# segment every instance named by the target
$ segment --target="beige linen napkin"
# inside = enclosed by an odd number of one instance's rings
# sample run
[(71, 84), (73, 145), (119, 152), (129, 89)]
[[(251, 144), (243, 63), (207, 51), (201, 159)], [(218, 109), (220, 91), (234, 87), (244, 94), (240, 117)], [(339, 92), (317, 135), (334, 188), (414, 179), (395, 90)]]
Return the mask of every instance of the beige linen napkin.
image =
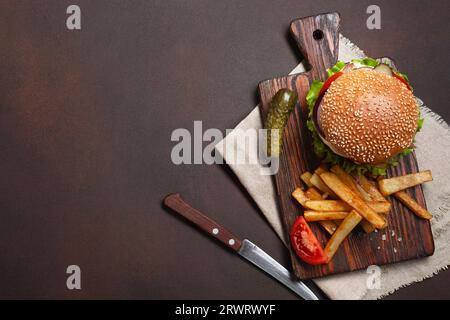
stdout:
[[(376, 289), (368, 289), (368, 280), (370, 275), (364, 270), (325, 277), (315, 280), (316, 284), (332, 299), (376, 299), (387, 295), (398, 289), (414, 282), (418, 282), (435, 274), (450, 265), (450, 250), (447, 250), (450, 239), (450, 230), (446, 227), (450, 222), (450, 185), (448, 177), (450, 170), (450, 127), (436, 114), (426, 107), (422, 106), (422, 113), (425, 118), (425, 123), (423, 129), (417, 136), (417, 148), (416, 152), (420, 169), (432, 169), (434, 178), (433, 182), (425, 184), (424, 191), (429, 211), (433, 213), (432, 226), (435, 242), (435, 252), (432, 257), (395, 264), (381, 267), (380, 287)], [(228, 164), (251, 195), (270, 224), (286, 245), (280, 215), (277, 208), (274, 186), (270, 176), (260, 175), (260, 164), (235, 164), (227, 160)], [(245, 152), (249, 159), (257, 158), (257, 147), (256, 143), (244, 146), (238, 143), (236, 137), (241, 131), (235, 129), (257, 129), (261, 128), (261, 117), (257, 106), (237, 127), (220, 142), (216, 146), (216, 150), (226, 161), (229, 154), (235, 154), (239, 150)], [(347, 39), (340, 35), (339, 60), (346, 61), (364, 57), (364, 53)], [(291, 73), (299, 73), (305, 70), (303, 65), (299, 64)], [(390, 230), (385, 230), (386, 235), (391, 236)]]

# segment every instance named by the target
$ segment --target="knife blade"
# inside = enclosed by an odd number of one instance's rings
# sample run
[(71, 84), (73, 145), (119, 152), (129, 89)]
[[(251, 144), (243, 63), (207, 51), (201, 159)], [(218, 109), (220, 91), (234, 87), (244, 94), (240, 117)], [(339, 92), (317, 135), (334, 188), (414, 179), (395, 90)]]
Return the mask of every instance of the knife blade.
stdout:
[(317, 296), (301, 281), (297, 280), (293, 274), (288, 271), (288, 270), (255, 244), (248, 240), (244, 239), (238, 253), (240, 255), (247, 260), (270, 275), (284, 285), (301, 297), (306, 300), (319, 300)]
[(301, 281), (300, 281), (284, 267), (264, 251), (247, 239), (241, 240), (222, 226), (198, 210), (194, 208), (183, 199), (179, 193), (168, 194), (164, 199), (164, 204), (175, 212), (181, 215), (193, 223), (211, 236), (220, 241), (225, 245), (256, 266), (290, 289), (305, 300), (318, 300), (318, 297)]

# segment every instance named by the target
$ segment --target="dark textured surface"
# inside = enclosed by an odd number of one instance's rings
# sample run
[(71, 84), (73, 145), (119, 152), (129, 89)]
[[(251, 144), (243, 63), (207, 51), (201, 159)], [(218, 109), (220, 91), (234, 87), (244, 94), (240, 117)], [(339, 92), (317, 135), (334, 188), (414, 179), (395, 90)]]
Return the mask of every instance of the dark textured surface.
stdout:
[[(286, 265), (290, 262), (287, 253), (252, 201), (226, 167), (201, 165), (175, 166), (170, 161), (172, 129), (183, 127), (193, 130), (193, 120), (202, 120), (205, 128), (232, 129), (256, 104), (256, 89), (259, 81), (289, 72), (298, 62), (298, 55), (287, 35), (290, 21), (296, 18), (323, 12), (340, 11), (342, 20), (342, 32), (372, 56), (390, 56), (396, 59), (399, 68), (411, 77), (417, 95), (449, 122), (450, 116), (447, 104), (448, 72), (442, 63), (448, 59), (449, 1), (376, 1), (382, 8), (382, 31), (370, 31), (365, 28), (366, 10), (371, 1), (201, 1), (77, 1), (83, 12), (83, 31), (70, 32), (65, 29), (65, 10), (70, 1), (25, 1), (3, 0), (0, 4), (0, 157), (0, 283), (0, 298), (215, 298), (296, 299), (288, 290), (227, 251), (161, 207), (162, 196), (175, 191), (182, 193), (186, 199), (239, 236), (249, 238)], [(450, 272), (445, 271), (433, 278), (401, 290), (389, 298), (450, 298)], [(79, 264), (82, 270), (82, 291), (67, 291), (65, 270), (68, 264)]]

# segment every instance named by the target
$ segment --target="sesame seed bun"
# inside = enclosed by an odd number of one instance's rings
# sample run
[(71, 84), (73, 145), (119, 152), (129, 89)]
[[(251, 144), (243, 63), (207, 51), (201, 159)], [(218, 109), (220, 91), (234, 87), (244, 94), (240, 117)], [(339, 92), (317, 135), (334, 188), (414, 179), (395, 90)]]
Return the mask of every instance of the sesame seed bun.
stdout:
[(328, 146), (336, 153), (357, 163), (374, 165), (384, 163), (390, 158), (411, 145), (417, 129), (418, 113), (415, 98), (410, 90), (399, 80), (392, 76), (375, 71), (369, 68), (362, 68), (345, 73), (334, 81), (323, 96), (317, 118), (321, 133), (321, 137)]

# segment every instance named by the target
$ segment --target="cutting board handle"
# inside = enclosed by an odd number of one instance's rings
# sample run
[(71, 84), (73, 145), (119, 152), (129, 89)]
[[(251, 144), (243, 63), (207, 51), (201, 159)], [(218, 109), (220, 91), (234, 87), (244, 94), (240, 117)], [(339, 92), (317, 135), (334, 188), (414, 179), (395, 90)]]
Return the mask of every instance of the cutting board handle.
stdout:
[(311, 74), (313, 79), (318, 79), (325, 80), (327, 76), (326, 70), (331, 67), (337, 62), (339, 43), (339, 35), (340, 17), (338, 13), (327, 13), (295, 20), (291, 23), (290, 30), (303, 56), (307, 62)]
[(242, 243), (241, 240), (229, 231), (210, 218), (193, 207), (184, 200), (182, 199), (181, 195), (177, 193), (167, 195), (164, 199), (164, 204), (193, 223), (207, 233), (220, 241), (228, 247), (237, 252), (240, 248)]

